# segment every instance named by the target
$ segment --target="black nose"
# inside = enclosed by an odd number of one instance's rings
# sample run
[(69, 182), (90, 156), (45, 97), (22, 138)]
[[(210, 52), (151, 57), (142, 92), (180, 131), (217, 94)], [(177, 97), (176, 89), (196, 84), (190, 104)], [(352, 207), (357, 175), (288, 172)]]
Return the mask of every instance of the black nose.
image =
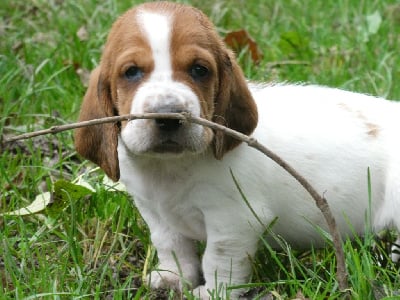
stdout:
[(155, 119), (155, 121), (159, 129), (165, 131), (175, 131), (179, 129), (182, 125), (183, 124), (182, 120), (174, 119)]
[[(183, 124), (183, 120), (176, 119), (160, 118), (159, 119), (155, 119), (155, 122), (158, 128), (163, 131), (169, 131), (167, 132), (177, 131)], [(181, 113), (187, 111), (180, 105), (165, 105), (155, 110), (155, 112), (160, 113)]]

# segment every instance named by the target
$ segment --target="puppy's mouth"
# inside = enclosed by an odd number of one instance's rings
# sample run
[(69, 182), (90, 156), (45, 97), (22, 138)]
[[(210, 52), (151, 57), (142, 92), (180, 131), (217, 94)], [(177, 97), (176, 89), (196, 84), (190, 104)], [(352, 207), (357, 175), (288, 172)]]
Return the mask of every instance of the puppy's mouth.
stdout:
[(170, 139), (167, 139), (169, 140), (162, 141), (152, 149), (152, 152), (159, 153), (173, 153), (177, 154), (182, 153), (185, 149), (185, 147), (181, 144), (177, 142)]

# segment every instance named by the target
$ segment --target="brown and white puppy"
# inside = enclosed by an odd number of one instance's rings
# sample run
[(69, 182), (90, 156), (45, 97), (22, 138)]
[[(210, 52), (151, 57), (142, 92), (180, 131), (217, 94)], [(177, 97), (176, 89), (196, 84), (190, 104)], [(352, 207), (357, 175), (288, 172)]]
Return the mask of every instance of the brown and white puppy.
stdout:
[[(397, 136), (400, 126), (400, 104), (368, 96), (324, 87), (295, 85), (252, 85), (247, 83), (232, 53), (225, 47), (208, 18), (196, 8), (168, 2), (152, 2), (135, 7), (120, 17), (112, 27), (98, 68), (93, 71), (80, 116), (81, 121), (121, 114), (163, 112), (185, 112), (222, 124), (246, 134), (251, 134), (290, 163), (322, 193), (326, 196), (343, 235), (363, 232), (368, 200), (367, 168), (370, 168), (372, 179), (372, 221), (375, 228), (392, 226), (398, 229), (400, 225), (400, 140)], [(251, 268), (249, 258), (255, 253), (258, 240), (265, 229), (264, 225), (278, 218), (272, 229), (296, 247), (323, 246), (324, 240), (314, 226), (326, 227), (323, 217), (308, 194), (285, 171), (258, 152), (219, 132), (214, 132), (208, 128), (176, 120), (158, 119), (154, 120), (140, 120), (82, 128), (76, 131), (75, 142), (77, 151), (97, 164), (114, 180), (122, 179), (151, 231), (151, 239), (158, 251), (159, 269), (150, 273), (149, 282), (153, 288), (168, 287), (179, 289), (185, 281), (195, 288), (194, 294), (205, 300), (219, 286), (242, 284), (249, 280)], [(236, 175), (251, 207), (242, 199), (230, 175), (230, 169)], [(196, 251), (195, 240), (207, 241), (201, 263)], [(237, 297), (241, 290), (233, 290), (231, 297)], [(206, 282), (201, 285), (201, 271)]]

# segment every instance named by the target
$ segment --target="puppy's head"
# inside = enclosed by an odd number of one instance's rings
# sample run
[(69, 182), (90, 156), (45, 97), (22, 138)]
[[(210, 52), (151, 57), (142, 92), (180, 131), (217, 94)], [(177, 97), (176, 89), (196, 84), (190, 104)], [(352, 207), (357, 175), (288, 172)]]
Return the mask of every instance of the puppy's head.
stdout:
[[(255, 128), (257, 121), (257, 110), (242, 73), (233, 55), (224, 45), (208, 18), (201, 12), (193, 7), (167, 2), (154, 2), (141, 5), (128, 11), (115, 22), (109, 34), (101, 60), (100, 66), (94, 70), (81, 108), (80, 121), (109, 116), (133, 113), (155, 113), (184, 112), (216, 122), (249, 135)], [(115, 181), (119, 178), (117, 147), (119, 134), (120, 141), (132, 155), (167, 157), (200, 153), (212, 146), (216, 158), (221, 159), (224, 154), (238, 145), (239, 141), (202, 126), (188, 123), (182, 123), (178, 120), (156, 119), (158, 120), (137, 120), (115, 124), (107, 124), (77, 129), (75, 135), (76, 149), (80, 154), (96, 163)]]

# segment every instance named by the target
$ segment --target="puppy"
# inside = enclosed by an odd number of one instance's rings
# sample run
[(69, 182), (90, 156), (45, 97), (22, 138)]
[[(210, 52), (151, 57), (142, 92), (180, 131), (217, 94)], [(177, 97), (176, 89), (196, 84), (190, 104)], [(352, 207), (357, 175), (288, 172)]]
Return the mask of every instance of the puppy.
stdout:
[[(224, 45), (208, 18), (196, 8), (170, 2), (153, 2), (137, 6), (124, 14), (113, 25), (104, 49), (99, 67), (94, 70), (81, 108), (80, 121), (122, 114), (184, 112), (216, 122), (253, 137), (279, 155), (304, 176), (328, 201), (343, 237), (355, 232), (361, 234), (365, 227), (365, 214), (369, 207), (367, 169), (371, 174), (372, 201), (371, 208), (373, 226), (377, 229), (390, 226), (398, 229), (400, 225), (400, 141), (398, 137), (400, 104), (369, 96), (318, 86), (274, 84), (248, 84), (232, 53)], [(209, 292), (221, 286), (243, 284), (249, 280), (251, 267), (249, 258), (255, 254), (259, 237), (271, 221), (277, 218), (272, 230), (295, 247), (323, 246), (324, 239), (314, 226), (327, 228), (323, 217), (308, 193), (280, 167), (259, 152), (220, 132), (179, 120), (158, 119), (125, 121), (117, 124), (106, 124), (77, 129), (75, 137), (76, 149), (81, 155), (99, 165), (110, 178), (123, 181), (150, 229), (152, 241), (158, 252), (159, 266), (148, 278), (151, 288), (180, 288), (187, 283), (201, 299), (208, 299)], [(200, 262), (195, 245), (196, 240), (206, 241), (206, 248)], [(229, 171), (235, 175), (248, 201), (243, 200)], [(233, 290), (231, 297), (236, 298), (242, 291)], [(272, 238), (270, 246), (277, 246)]]

